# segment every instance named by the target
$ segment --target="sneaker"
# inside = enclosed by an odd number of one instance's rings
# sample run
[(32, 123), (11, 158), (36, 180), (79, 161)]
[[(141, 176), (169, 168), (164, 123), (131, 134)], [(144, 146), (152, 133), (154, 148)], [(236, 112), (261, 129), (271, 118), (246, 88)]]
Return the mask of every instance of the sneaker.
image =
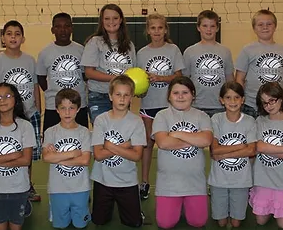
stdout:
[(32, 204), (30, 200), (28, 198), (25, 208), (24, 217), (29, 217), (31, 215), (33, 207), (32, 208)]
[(142, 200), (144, 200), (148, 199), (150, 192), (150, 185), (148, 183), (144, 182), (143, 181), (140, 185), (140, 196)]
[(34, 188), (33, 184), (31, 184), (29, 192), (29, 197), (28, 199), (33, 202), (39, 202), (41, 201), (41, 197), (36, 191)]

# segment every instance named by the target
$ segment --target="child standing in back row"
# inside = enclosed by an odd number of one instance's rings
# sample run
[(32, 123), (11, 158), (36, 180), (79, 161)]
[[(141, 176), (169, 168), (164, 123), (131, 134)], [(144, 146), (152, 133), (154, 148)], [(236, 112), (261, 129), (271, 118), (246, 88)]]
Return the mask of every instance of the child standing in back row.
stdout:
[(248, 199), (249, 188), (253, 185), (252, 176), (252, 169), (249, 157), (255, 155), (256, 129), (255, 119), (245, 114), (241, 113), (241, 107), (244, 102), (244, 89), (239, 83), (232, 81), (223, 84), (220, 90), (220, 101), (226, 109), (226, 112), (218, 113), (212, 116), (212, 122), (214, 138), (211, 148), (211, 168), (208, 180), (208, 184), (210, 185), (211, 197), (212, 218), (218, 221), (219, 226), (224, 227), (230, 222), (233, 227), (239, 227), (241, 221), (245, 219)]
[(132, 227), (140, 227), (143, 221), (140, 202), (136, 163), (141, 159), (143, 148), (146, 144), (145, 129), (142, 120), (128, 109), (134, 94), (135, 88), (133, 80), (125, 75), (121, 75), (114, 78), (110, 81), (109, 96), (114, 108), (100, 115), (95, 119), (93, 127), (92, 140), (95, 161), (93, 167), (90, 179), (94, 180), (92, 221), (95, 225), (103, 225), (111, 220), (114, 208), (114, 202), (116, 202), (118, 207), (121, 222), (125, 225)]
[(150, 187), (149, 182), (149, 175), (152, 156), (152, 153), (154, 142), (151, 138), (152, 124), (156, 114), (161, 110), (168, 107), (168, 103), (166, 99), (167, 91), (169, 83), (176, 77), (181, 75), (181, 71), (184, 67), (182, 55), (179, 49), (170, 39), (169, 27), (166, 18), (162, 15), (156, 13), (148, 16), (146, 22), (146, 33), (149, 37), (151, 42), (146, 46), (139, 50), (137, 54), (137, 65), (148, 73), (150, 82), (150, 86), (145, 96), (142, 98), (141, 103), (140, 115), (141, 115), (146, 129), (147, 141), (147, 145), (144, 149), (142, 160), (142, 182), (140, 186), (140, 191), (141, 199), (147, 199), (149, 195), (149, 191)]
[(109, 90), (109, 81), (116, 76), (124, 73), (124, 71), (136, 65), (136, 59), (135, 48), (129, 37), (126, 24), (126, 20), (120, 7), (115, 4), (106, 4), (100, 11), (99, 21), (96, 33), (87, 40), (82, 58), (82, 64), (85, 68), (85, 73), (88, 80), (88, 104), (91, 123), (94, 121), (97, 116), (104, 112), (109, 111), (112, 107), (108, 94)]
[(277, 19), (274, 13), (268, 10), (262, 9), (255, 14), (252, 19), (252, 26), (254, 31), (257, 36), (257, 41), (245, 46), (238, 56), (235, 66), (236, 70), (236, 81), (240, 83), (245, 89), (245, 103), (243, 107), (243, 112), (256, 118), (258, 116), (256, 104), (256, 96), (260, 86), (267, 82), (279, 82), (281, 86), (283, 83), (283, 46), (278, 44), (274, 40), (274, 35), (277, 25)]
[(31, 161), (33, 148), (36, 144), (34, 130), (32, 126), (25, 116), (24, 111), (24, 107), (21, 96), (15, 86), (8, 83), (2, 82), (0, 85), (0, 163), (0, 211), (0, 230), (21, 230), (24, 222), (25, 214), (25, 209), (28, 199), (30, 184), (28, 172), (28, 167)]
[[(18, 21), (12, 20), (4, 24), (2, 39), (6, 46), (5, 51), (0, 54), (0, 82), (6, 82), (16, 86), (21, 96), (24, 106), (24, 112), (29, 119), (33, 126), (36, 139), (36, 145), (33, 150), (32, 160), (36, 160), (39, 160), (41, 156), (41, 138), (40, 134), (41, 116), (41, 107), (39, 87), (35, 71), (35, 61), (33, 57), (21, 51), (21, 46), (25, 40), (23, 26)], [(29, 199), (32, 201), (40, 201), (41, 199), (40, 195), (36, 193), (32, 182), (30, 186)], [(32, 167), (32, 161), (31, 162), (29, 169), (30, 182), (31, 181)]]

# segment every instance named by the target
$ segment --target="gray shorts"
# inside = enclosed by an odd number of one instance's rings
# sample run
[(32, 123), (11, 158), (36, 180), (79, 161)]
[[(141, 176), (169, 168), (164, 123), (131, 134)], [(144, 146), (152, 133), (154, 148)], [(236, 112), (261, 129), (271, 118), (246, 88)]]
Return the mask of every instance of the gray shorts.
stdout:
[(25, 222), (24, 221), (25, 208), (28, 197), (29, 192), (26, 192), (22, 193), (18, 193), (0, 194), (0, 223), (10, 222), (14, 224), (21, 225)]
[(210, 186), (211, 198), (212, 219), (219, 220), (224, 219), (228, 217), (230, 217), (237, 220), (244, 220), (246, 216), (246, 211), (248, 203), (248, 200), (249, 188), (222, 188)]

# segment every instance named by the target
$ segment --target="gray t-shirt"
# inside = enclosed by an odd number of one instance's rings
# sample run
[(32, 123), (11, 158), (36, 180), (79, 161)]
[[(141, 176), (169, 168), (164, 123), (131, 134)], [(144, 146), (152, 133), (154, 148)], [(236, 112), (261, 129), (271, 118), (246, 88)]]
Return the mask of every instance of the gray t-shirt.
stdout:
[[(200, 195), (206, 195), (205, 161), (204, 150), (195, 146), (190, 146), (192, 147), (175, 150), (165, 150), (158, 148), (157, 169), (157, 177), (155, 195), (158, 196), (177, 196)], [(201, 131), (208, 130), (212, 131), (211, 122), (209, 116), (203, 112), (191, 107), (189, 111), (179, 111), (170, 106), (168, 108), (158, 112), (153, 122), (152, 135), (164, 131), (166, 132), (177, 131), (196, 132)]]
[[(36, 146), (35, 136), (33, 128), (30, 122), (19, 118), (17, 118), (15, 122), (19, 125), (15, 131), (16, 126), (17, 125), (13, 124), (9, 126), (4, 126), (0, 125), (0, 149), (1, 155), (9, 154), (18, 151), (24, 151), (22, 149)], [(0, 166), (0, 193), (20, 193), (28, 191), (30, 187), (30, 184), (28, 171), (28, 167), (4, 167)]]
[(245, 84), (245, 104), (252, 107), (257, 111), (256, 100), (256, 96), (257, 92), (261, 85), (267, 82), (271, 82), (278, 81), (282, 86), (283, 68), (283, 46), (278, 44), (269, 44), (271, 45), (264, 44), (257, 42), (255, 42), (244, 47), (240, 53), (235, 65), (236, 70), (246, 73)]
[(35, 73), (35, 65), (36, 67), (35, 61), (33, 57), (23, 52), (20, 57), (16, 58), (11, 58), (7, 56), (3, 51), (0, 55), (0, 82), (6, 82), (12, 84), (16, 86), (21, 96), (23, 102), (26, 115), (29, 119), (37, 110), (35, 102), (34, 90), (34, 86), (37, 82), (37, 77)]
[[(48, 193), (52, 194), (55, 193), (74, 193), (88, 191), (90, 190), (89, 170), (87, 166), (66, 166), (59, 164), (50, 164), (49, 173), (48, 189)], [(69, 151), (77, 149), (81, 150), (83, 152), (91, 152), (90, 143), (90, 133), (88, 129), (80, 125), (74, 129), (66, 129), (62, 127), (59, 122), (59, 124), (49, 128), (45, 131), (43, 147), (45, 147), (49, 144), (53, 144), (56, 149), (56, 151), (61, 152)]]
[[(227, 188), (245, 188), (253, 186), (252, 175), (252, 169), (249, 157), (245, 157), (243, 158), (227, 158), (219, 161), (211, 160), (211, 168), (208, 180), (208, 184), (216, 187)], [(226, 112), (215, 114), (212, 118), (212, 124), (213, 128), (214, 136), (218, 141), (219, 145), (229, 145), (246, 144), (258, 141), (257, 140), (256, 133), (256, 124), (254, 118), (244, 114), (242, 114), (240, 119), (236, 122), (232, 122), (227, 119)]]
[(183, 72), (184, 75), (191, 78), (196, 88), (196, 97), (193, 104), (194, 107), (202, 109), (218, 109), (223, 108), (219, 100), (219, 94), (221, 86), (226, 82), (226, 77), (233, 74), (234, 70), (232, 58), (230, 50), (224, 46), (218, 43), (213, 45), (207, 44), (197, 43), (189, 47), (184, 51), (184, 59), (186, 67)]
[(42, 50), (39, 54), (37, 62), (36, 75), (47, 76), (48, 89), (44, 92), (45, 96), (45, 105), (46, 109), (51, 110), (55, 110), (55, 96), (61, 89), (66, 88), (71, 88), (79, 92), (81, 99), (81, 107), (83, 108), (87, 106), (86, 95), (86, 85), (83, 79), (83, 70), (80, 64), (81, 58), (83, 51), (83, 46), (77, 43), (73, 42), (67, 46), (58, 46), (53, 42)]
[[(179, 49), (175, 44), (165, 43), (165, 45), (159, 48), (151, 48), (150, 46), (146, 46), (139, 50), (137, 54), (137, 66), (145, 70), (150, 73), (163, 76), (168, 76), (174, 74), (174, 72), (181, 70), (185, 68), (183, 58), (181, 53)], [(151, 83), (146, 95), (141, 101), (141, 109), (150, 109), (168, 107), (167, 97), (168, 83), (164, 82), (155, 82)]]
[[(109, 49), (108, 45), (104, 41), (103, 36), (95, 36), (89, 40), (85, 46), (82, 58), (81, 65), (88, 67), (95, 67), (97, 70), (110, 75), (120, 75), (124, 73), (127, 69), (136, 66), (136, 57), (135, 48), (132, 42), (131, 45), (131, 49), (128, 53), (124, 54), (118, 53), (118, 47), (116, 41), (112, 40), (112, 49)], [(91, 79), (88, 79), (88, 90), (103, 93), (108, 93), (109, 89), (109, 82), (103, 82)]]
[[(283, 190), (283, 160), (273, 156), (258, 152), (254, 166), (254, 186), (260, 186), (268, 188), (278, 189)], [(258, 140), (274, 145), (283, 145), (283, 124), (282, 120), (271, 120), (267, 117), (261, 116), (256, 119), (257, 126), (257, 130)]]
[[(121, 119), (111, 119), (109, 116), (108, 111), (100, 115), (95, 119), (93, 127), (92, 140), (92, 146), (99, 145), (103, 145), (106, 139), (107, 140), (117, 145), (122, 144), (125, 142), (130, 141), (132, 146), (146, 146), (146, 137), (144, 125), (140, 117), (136, 115), (129, 111), (125, 117)], [(138, 184), (137, 175), (137, 170), (136, 163), (119, 156), (115, 155), (111, 157), (102, 161), (97, 161), (95, 160), (90, 178), (106, 186), (113, 187), (127, 187), (134, 186)]]

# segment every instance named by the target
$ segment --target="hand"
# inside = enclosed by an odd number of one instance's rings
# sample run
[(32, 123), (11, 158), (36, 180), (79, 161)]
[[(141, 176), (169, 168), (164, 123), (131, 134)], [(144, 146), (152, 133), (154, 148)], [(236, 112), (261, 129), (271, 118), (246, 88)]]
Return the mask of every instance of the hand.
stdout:
[(226, 159), (221, 155), (211, 155), (211, 158), (216, 161), (218, 161), (224, 159)]
[(49, 153), (50, 152), (57, 152), (57, 151), (54, 145), (52, 144), (48, 144), (46, 147)]
[(126, 141), (128, 142), (125, 142), (119, 145), (120, 146), (127, 149), (132, 148), (131, 141)]
[(140, 98), (144, 98), (147, 94), (147, 92), (144, 93), (139, 95), (136, 95), (136, 97)]
[(73, 155), (73, 159), (74, 158), (78, 157), (82, 155), (82, 151), (78, 149), (74, 149), (76, 150), (72, 150)]
[(149, 81), (152, 82), (156, 82), (160, 81), (160, 76), (156, 75), (152, 73), (148, 73)]

